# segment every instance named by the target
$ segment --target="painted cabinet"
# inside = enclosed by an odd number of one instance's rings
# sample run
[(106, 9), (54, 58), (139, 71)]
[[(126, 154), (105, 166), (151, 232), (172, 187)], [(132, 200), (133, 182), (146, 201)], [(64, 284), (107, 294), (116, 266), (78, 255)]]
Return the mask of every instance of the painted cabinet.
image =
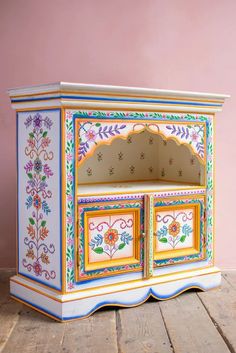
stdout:
[(17, 274), (11, 278), (11, 296), (60, 321), (65, 321), (88, 316), (101, 306), (114, 304), (132, 306), (142, 302), (151, 295), (158, 299), (170, 298), (186, 289), (195, 287), (204, 290), (218, 286), (220, 282), (220, 271), (214, 264), (214, 127), (215, 113), (221, 110), (226, 95), (145, 89), (137, 88), (60, 83), (9, 90), (12, 104), (17, 116), (17, 185), (18, 199), (17, 246)]

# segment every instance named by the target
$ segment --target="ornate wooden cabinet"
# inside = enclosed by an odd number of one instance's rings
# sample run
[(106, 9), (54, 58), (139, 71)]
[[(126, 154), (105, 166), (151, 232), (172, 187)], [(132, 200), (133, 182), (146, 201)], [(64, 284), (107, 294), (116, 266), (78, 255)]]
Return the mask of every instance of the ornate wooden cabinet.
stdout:
[(18, 174), (17, 275), (11, 278), (11, 296), (60, 321), (86, 317), (104, 305), (134, 306), (143, 302), (150, 296), (160, 299), (170, 298), (190, 288), (210, 289), (220, 285), (220, 270), (214, 266), (214, 151), (213, 136), (215, 113), (221, 110), (226, 95), (171, 91), (135, 88), (62, 83), (14, 89), (9, 91), (13, 108), (17, 111), (17, 168)]

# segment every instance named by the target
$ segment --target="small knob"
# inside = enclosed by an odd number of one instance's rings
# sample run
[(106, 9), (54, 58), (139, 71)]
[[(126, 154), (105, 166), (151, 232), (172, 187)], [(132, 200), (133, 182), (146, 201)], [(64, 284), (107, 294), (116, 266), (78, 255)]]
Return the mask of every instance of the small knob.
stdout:
[(143, 232), (142, 234), (141, 232), (141, 237), (144, 238), (145, 238), (146, 234)]

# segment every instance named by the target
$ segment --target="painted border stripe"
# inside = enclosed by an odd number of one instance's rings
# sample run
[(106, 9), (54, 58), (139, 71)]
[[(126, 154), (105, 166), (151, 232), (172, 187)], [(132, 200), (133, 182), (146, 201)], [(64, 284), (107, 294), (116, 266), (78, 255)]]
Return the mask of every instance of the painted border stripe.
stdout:
[(54, 96), (48, 97), (44, 97), (40, 98), (40, 97), (33, 98), (32, 96), (29, 100), (29, 98), (13, 98), (12, 97), (11, 102), (15, 103), (18, 102), (25, 102), (40, 101), (56, 99), (61, 99), (61, 98), (65, 99), (86, 100), (106, 101), (117, 102), (132, 102), (137, 103), (135, 102), (142, 103), (155, 103), (166, 104), (164, 103), (171, 104), (180, 105), (207, 106), (220, 107), (223, 105), (220, 103), (204, 103), (198, 102), (170, 100), (166, 100), (146, 99), (140, 99), (118, 98), (102, 97), (104, 98), (88, 96), (66, 95), (56, 95)]

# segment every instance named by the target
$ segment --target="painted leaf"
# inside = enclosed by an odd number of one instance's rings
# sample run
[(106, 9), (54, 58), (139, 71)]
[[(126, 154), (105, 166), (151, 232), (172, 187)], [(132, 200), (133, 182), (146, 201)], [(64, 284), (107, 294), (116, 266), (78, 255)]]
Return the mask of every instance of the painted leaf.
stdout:
[(27, 174), (30, 179), (34, 178), (33, 177), (32, 173), (29, 173)]
[(119, 243), (118, 249), (120, 250), (124, 248), (126, 244), (127, 243), (121, 243), (120, 245)]
[(102, 254), (103, 252), (103, 248), (102, 247), (98, 247), (92, 250), (98, 254)]
[(182, 237), (181, 235), (180, 242), (184, 243), (183, 242), (185, 241), (186, 237), (186, 235), (183, 235)]
[(32, 196), (28, 196), (28, 197), (25, 204), (27, 208), (28, 209), (32, 206), (33, 200)]
[(30, 224), (34, 225), (35, 223), (34, 219), (33, 218), (29, 218), (29, 220)]
[(41, 227), (45, 227), (46, 223), (46, 221), (44, 219), (41, 223)]
[(167, 243), (167, 238), (163, 237), (164, 238), (160, 238), (159, 241), (163, 243)]

